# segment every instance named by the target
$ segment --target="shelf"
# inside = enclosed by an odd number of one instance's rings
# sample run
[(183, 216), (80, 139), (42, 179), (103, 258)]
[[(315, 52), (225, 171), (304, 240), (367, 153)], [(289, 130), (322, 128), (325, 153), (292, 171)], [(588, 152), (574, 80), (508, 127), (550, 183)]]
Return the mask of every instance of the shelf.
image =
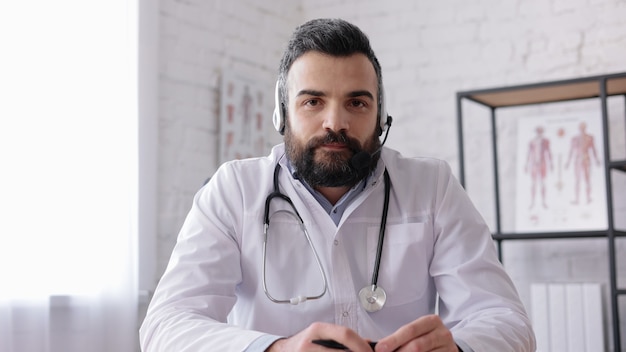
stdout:
[[(607, 136), (608, 116), (607, 102), (608, 97), (621, 95), (626, 97), (626, 72), (565, 80), (496, 88), (457, 92), (457, 118), (460, 164), (460, 182), (465, 188), (465, 158), (463, 140), (463, 99), (491, 108), (491, 120), (494, 179), (495, 215), (496, 232), (491, 236), (497, 242), (499, 259), (502, 260), (502, 242), (510, 240), (576, 239), (593, 238), (607, 240), (609, 255), (609, 278), (611, 290), (611, 311), (613, 339), (613, 350), (622, 351), (621, 337), (622, 333), (619, 320), (620, 314), (618, 295), (626, 295), (626, 288), (617, 288), (617, 250), (614, 242), (618, 238), (626, 238), (626, 231), (616, 229), (613, 221), (610, 221), (606, 229), (584, 231), (538, 232), (518, 233), (513, 231), (501, 232), (499, 169), (498, 164), (496, 114), (497, 108), (560, 102), (587, 99), (598, 99), (601, 104), (603, 132)], [(603, 174), (610, 180), (612, 170), (626, 172), (626, 160), (611, 160), (608, 150), (603, 150), (605, 159)], [(608, 181), (607, 192), (613, 195), (612, 183)], [(609, 212), (613, 211), (613, 202), (606, 204)]]
[(626, 160), (620, 160), (618, 161), (612, 161), (608, 163), (609, 167), (609, 168), (618, 170), (622, 171), (626, 171)]
[[(492, 234), (492, 238), (495, 240), (518, 240), (541, 239), (560, 239), (583, 238), (603, 238), (607, 237), (607, 230), (599, 230), (597, 231), (562, 232), (542, 232), (520, 233), (508, 233)], [(626, 231), (619, 231), (615, 230), (613, 234), (617, 237), (626, 237)]]
[(599, 80), (606, 77), (607, 83), (607, 96), (626, 94), (626, 74), (610, 75), (571, 80), (567, 80), (499, 88), (494, 89), (474, 90), (470, 92), (459, 92), (460, 95), (475, 102), (492, 107), (503, 107), (535, 104), (591, 98), (598, 98), (601, 94)]

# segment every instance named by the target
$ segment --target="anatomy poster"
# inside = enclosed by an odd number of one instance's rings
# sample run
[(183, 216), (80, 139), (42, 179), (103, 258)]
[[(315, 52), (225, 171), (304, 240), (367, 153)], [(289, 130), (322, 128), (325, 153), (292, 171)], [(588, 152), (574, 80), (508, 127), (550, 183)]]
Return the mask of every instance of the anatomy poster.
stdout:
[(608, 228), (607, 214), (601, 119), (598, 114), (569, 113), (564, 115), (519, 118), (518, 126), (516, 194), (516, 232), (542, 232), (599, 230)]
[(269, 110), (264, 104), (266, 91), (262, 89), (258, 83), (229, 71), (225, 71), (222, 76), (221, 87), (220, 112), (220, 138), (219, 157), (220, 163), (235, 159), (240, 159), (258, 156), (266, 154), (265, 137), (263, 120), (269, 118), (267, 114)]

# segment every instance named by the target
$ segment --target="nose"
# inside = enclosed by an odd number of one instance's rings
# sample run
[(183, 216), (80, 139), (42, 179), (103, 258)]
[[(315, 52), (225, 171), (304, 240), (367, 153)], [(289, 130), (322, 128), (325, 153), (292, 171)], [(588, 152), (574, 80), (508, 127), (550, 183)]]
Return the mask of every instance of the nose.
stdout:
[(349, 126), (349, 117), (347, 112), (338, 104), (329, 104), (329, 106), (325, 109), (324, 114), (322, 127), (326, 130), (331, 130), (337, 132), (344, 131), (348, 130)]

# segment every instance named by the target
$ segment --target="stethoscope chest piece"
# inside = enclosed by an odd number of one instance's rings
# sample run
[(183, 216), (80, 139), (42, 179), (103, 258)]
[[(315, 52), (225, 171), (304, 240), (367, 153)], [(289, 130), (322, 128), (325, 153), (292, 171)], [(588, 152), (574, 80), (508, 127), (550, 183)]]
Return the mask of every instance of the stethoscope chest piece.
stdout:
[(362, 288), (359, 292), (358, 297), (359, 295), (360, 302), (364, 309), (369, 312), (375, 312), (380, 310), (384, 305), (386, 301), (386, 292), (382, 288), (375, 285), (369, 285)]

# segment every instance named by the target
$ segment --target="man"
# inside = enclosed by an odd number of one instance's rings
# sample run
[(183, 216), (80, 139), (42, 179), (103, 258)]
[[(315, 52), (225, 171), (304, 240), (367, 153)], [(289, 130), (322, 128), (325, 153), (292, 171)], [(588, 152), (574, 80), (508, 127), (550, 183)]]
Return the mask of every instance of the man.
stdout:
[(525, 172), (530, 173), (531, 179), (531, 201), (530, 208), (533, 208), (534, 204), (537, 187), (540, 187), (540, 194), (543, 208), (547, 208), (546, 197), (545, 180), (549, 166), (551, 172), (553, 168), (550, 146), (550, 140), (544, 136), (544, 128), (538, 125), (535, 130), (537, 135), (529, 142), (526, 164), (525, 167)]
[(571, 138), (570, 149), (567, 162), (566, 161), (565, 168), (567, 169), (573, 159), (574, 164), (575, 188), (574, 187), (575, 197), (571, 204), (577, 205), (579, 202), (579, 198), (581, 178), (582, 178), (585, 184), (585, 193), (587, 205), (592, 202), (591, 169), (591, 157), (592, 155), (597, 167), (601, 166), (595, 147), (594, 137), (586, 131), (587, 124), (584, 122), (579, 123), (579, 134)]
[(140, 333), (143, 351), (328, 351), (333, 347), (359, 352), (372, 350), (369, 342), (376, 342), (374, 351), (534, 351), (535, 339), (528, 319), (514, 286), (497, 259), (488, 228), (444, 162), (432, 159), (409, 159), (388, 148), (382, 148), (379, 137), (391, 122), (385, 111), (381, 69), (365, 35), (358, 28), (342, 20), (311, 20), (295, 30), (280, 64), (274, 125), (284, 136), (284, 144), (276, 146), (268, 157), (226, 162), (195, 197), (167, 269), (156, 291)]

